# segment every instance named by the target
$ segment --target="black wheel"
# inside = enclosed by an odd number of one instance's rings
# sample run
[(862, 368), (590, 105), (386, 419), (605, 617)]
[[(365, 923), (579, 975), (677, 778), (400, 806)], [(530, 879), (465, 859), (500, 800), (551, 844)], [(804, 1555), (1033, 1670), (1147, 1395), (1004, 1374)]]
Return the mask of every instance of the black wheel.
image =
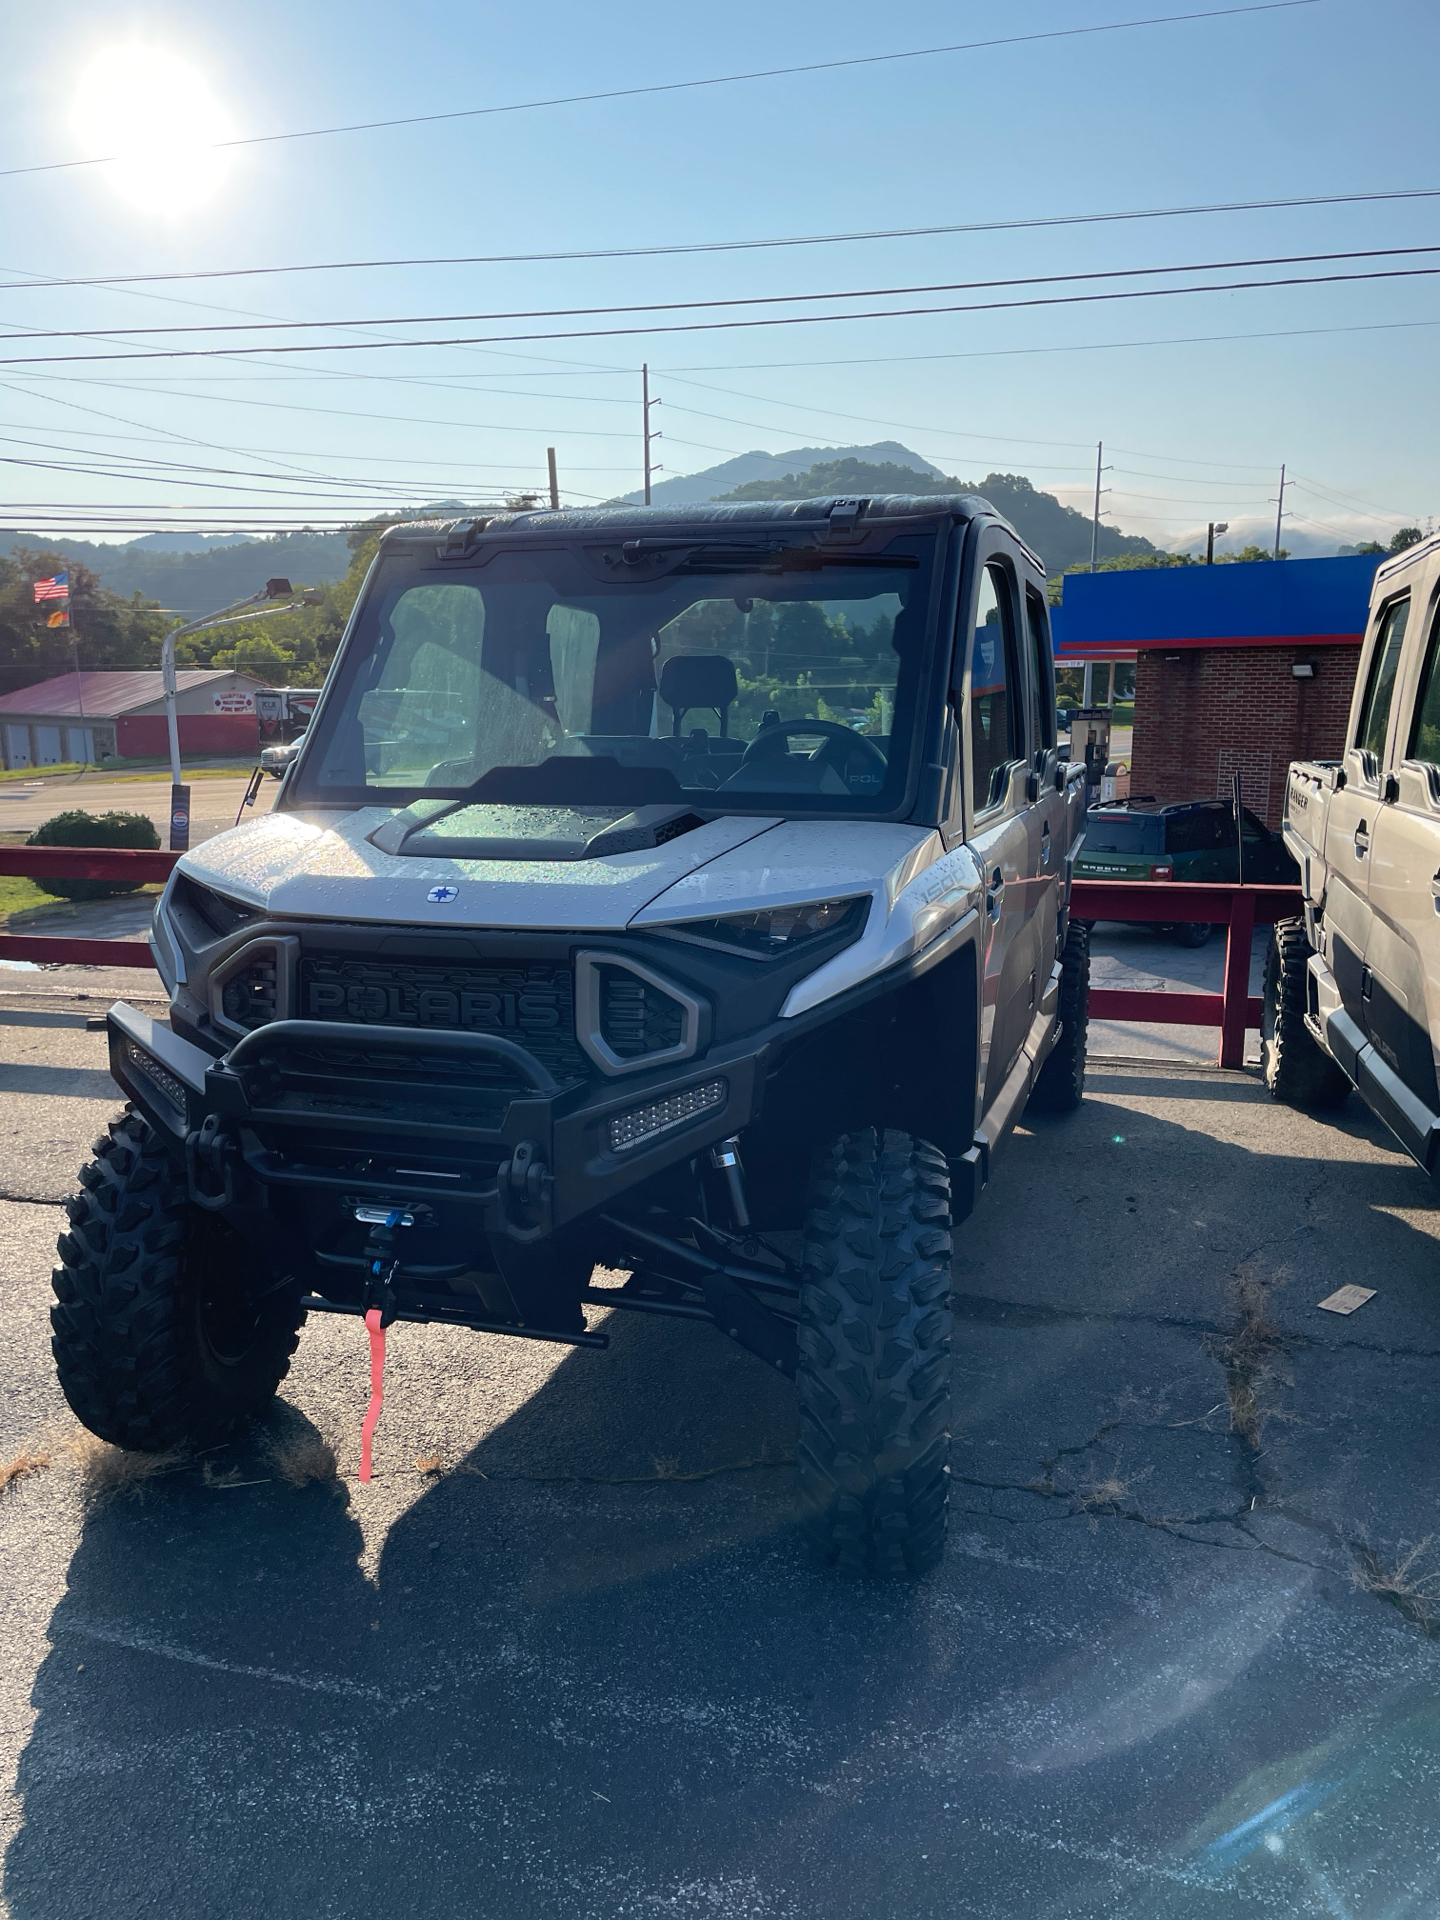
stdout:
[(1314, 1039), (1305, 1024), (1308, 961), (1312, 953), (1302, 919), (1276, 923), (1266, 954), (1261, 1029), (1261, 1062), (1266, 1087), (1274, 1099), (1300, 1108), (1326, 1108), (1342, 1103), (1350, 1091), (1350, 1081)]
[(71, 1228), (59, 1238), (51, 1342), (63, 1393), (81, 1423), (106, 1441), (137, 1451), (161, 1451), (177, 1445), (214, 1443), (266, 1407), (286, 1373), (304, 1317), (296, 1288), (252, 1296), (255, 1262), (241, 1238), (223, 1220), (190, 1205), (185, 1180), (144, 1118), (130, 1112), (95, 1144), (95, 1159), (80, 1173), (82, 1191), (66, 1204)]
[(1089, 950), (1090, 930), (1086, 922), (1070, 921), (1062, 954), (1062, 967), (1059, 997), (1060, 1034), (1042, 1067), (1027, 1103), (1029, 1111), (1052, 1114), (1073, 1111), (1082, 1101), (1086, 1064), (1090, 954)]
[(799, 1412), (798, 1472), (808, 1538), (822, 1561), (855, 1573), (918, 1574), (937, 1564), (943, 1549), (948, 1494), (952, 1357), (950, 1179), (940, 1151), (904, 1132), (868, 1130), (841, 1136), (819, 1163), (805, 1228), (798, 1364)]
[(1207, 944), (1213, 931), (1211, 923), (1192, 922), (1176, 924), (1173, 930), (1175, 939), (1179, 945), (1186, 948), (1197, 949)]

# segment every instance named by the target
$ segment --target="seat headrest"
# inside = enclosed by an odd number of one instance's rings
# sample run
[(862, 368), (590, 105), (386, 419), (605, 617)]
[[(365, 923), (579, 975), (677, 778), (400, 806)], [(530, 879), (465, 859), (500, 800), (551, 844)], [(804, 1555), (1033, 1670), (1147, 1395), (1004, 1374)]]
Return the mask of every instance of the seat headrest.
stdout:
[(738, 686), (735, 665), (729, 657), (717, 654), (676, 654), (666, 660), (661, 670), (659, 692), (661, 699), (677, 713), (693, 708), (726, 708), (737, 698)]

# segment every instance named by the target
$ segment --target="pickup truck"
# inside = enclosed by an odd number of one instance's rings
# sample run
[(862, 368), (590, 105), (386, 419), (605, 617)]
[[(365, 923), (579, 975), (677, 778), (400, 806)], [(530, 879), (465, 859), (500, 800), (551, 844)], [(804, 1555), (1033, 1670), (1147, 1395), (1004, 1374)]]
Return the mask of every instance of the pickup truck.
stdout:
[(1435, 1174), (1440, 1115), (1435, 1038), (1440, 1031), (1440, 666), (1439, 658), (1440, 537), (1434, 536), (1377, 569), (1342, 760), (1293, 763), (1289, 771), (1283, 832), (1301, 871), (1305, 916), (1275, 926), (1265, 974), (1262, 1055), (1266, 1083), (1275, 1098), (1306, 1106), (1334, 1104), (1354, 1086), (1420, 1166)]

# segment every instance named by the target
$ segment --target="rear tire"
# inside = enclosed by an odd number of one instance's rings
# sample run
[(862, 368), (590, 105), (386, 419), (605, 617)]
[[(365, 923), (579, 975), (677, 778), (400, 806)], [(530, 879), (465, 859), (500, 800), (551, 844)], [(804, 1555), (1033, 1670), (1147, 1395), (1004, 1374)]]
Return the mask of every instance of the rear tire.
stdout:
[(1213, 929), (1209, 922), (1177, 923), (1173, 930), (1175, 939), (1180, 946), (1197, 950), (1207, 944), (1210, 939)]
[(286, 1373), (304, 1317), (296, 1287), (251, 1298), (254, 1257), (234, 1228), (189, 1203), (187, 1183), (146, 1120), (132, 1112), (111, 1125), (80, 1177), (82, 1191), (66, 1204), (71, 1230), (61, 1235), (53, 1278), (52, 1347), (64, 1396), (81, 1423), (101, 1438), (127, 1449), (152, 1452), (221, 1441), (249, 1418), (264, 1412)]
[(797, 1380), (800, 1401), (797, 1463), (807, 1537), (820, 1560), (855, 1574), (916, 1575), (934, 1566), (941, 1558), (947, 1516), (952, 1362), (950, 1179), (945, 1159), (936, 1148), (903, 1132), (866, 1130), (841, 1136), (819, 1162), (805, 1231)]
[(1060, 1034), (1046, 1059), (1030, 1095), (1026, 1110), (1041, 1114), (1055, 1114), (1074, 1111), (1082, 1102), (1086, 1066), (1090, 956), (1088, 924), (1071, 920), (1063, 949), (1059, 1000)]
[(1302, 919), (1276, 923), (1266, 954), (1261, 1031), (1261, 1064), (1266, 1087), (1274, 1099), (1299, 1108), (1320, 1109), (1341, 1105), (1350, 1092), (1350, 1081), (1316, 1041), (1305, 1024), (1308, 961), (1312, 952)]

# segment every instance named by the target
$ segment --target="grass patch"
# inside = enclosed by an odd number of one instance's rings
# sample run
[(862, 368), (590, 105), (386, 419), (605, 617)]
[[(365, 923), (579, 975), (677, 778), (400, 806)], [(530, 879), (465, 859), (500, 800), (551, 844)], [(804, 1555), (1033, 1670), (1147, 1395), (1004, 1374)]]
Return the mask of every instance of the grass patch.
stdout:
[[(78, 903), (62, 899), (43, 891), (39, 883), (34, 879), (16, 876), (0, 876), (0, 923), (11, 917), (25, 921), (35, 914), (62, 912), (69, 916), (81, 908), (105, 903)], [(135, 889), (133, 894), (109, 896), (112, 901), (143, 896), (153, 899), (164, 889), (155, 883)], [(18, 931), (18, 927), (11, 927), (9, 931)]]
[(334, 1485), (338, 1480), (338, 1464), (334, 1451), (319, 1434), (312, 1430), (266, 1435), (262, 1442), (262, 1451), (266, 1462), (281, 1481), (294, 1488), (302, 1488), (311, 1484)]
[(1231, 1431), (1253, 1452), (1258, 1452), (1266, 1421), (1274, 1416), (1274, 1406), (1267, 1404), (1269, 1388), (1285, 1383), (1275, 1363), (1285, 1338), (1281, 1329), (1269, 1316), (1267, 1286), (1256, 1274), (1243, 1268), (1233, 1274), (1229, 1288), (1236, 1315), (1236, 1325), (1215, 1352), (1225, 1369)]
[[(152, 781), (162, 776), (168, 781), (170, 770), (168, 756), (150, 760), (130, 759), (112, 762), (104, 767), (71, 763), (24, 768), (0, 769), (0, 783), (26, 783), (68, 780), (75, 784), (105, 782)], [(253, 771), (258, 759), (258, 751), (254, 755), (219, 764), (182, 768), (186, 783), (199, 780), (247, 776)]]
[(29, 767), (25, 768), (0, 769), (0, 783), (18, 782), (22, 783), (61, 777), (81, 775), (86, 769), (79, 763), (62, 763), (57, 765), (40, 768)]
[(23, 1449), (6, 1462), (0, 1463), (0, 1494), (17, 1481), (48, 1468), (51, 1463), (51, 1454), (30, 1449)]
[(143, 1499), (153, 1481), (187, 1464), (187, 1455), (179, 1448), (150, 1454), (123, 1449), (102, 1440), (85, 1429), (77, 1428), (62, 1443), (65, 1452), (80, 1474), (86, 1495), (94, 1501), (118, 1494)]
[(1434, 1546), (1433, 1534), (1403, 1553), (1393, 1565), (1386, 1565), (1370, 1547), (1360, 1547), (1352, 1574), (1353, 1582), (1358, 1588), (1394, 1606), (1407, 1619), (1433, 1637), (1437, 1627), (1437, 1610), (1440, 1606), (1440, 1570), (1423, 1571), (1421, 1563)]
[(18, 876), (0, 876), (0, 917), (21, 913), (28, 913), (43, 908), (51, 908), (64, 904), (51, 895), (43, 893), (35, 879)]

